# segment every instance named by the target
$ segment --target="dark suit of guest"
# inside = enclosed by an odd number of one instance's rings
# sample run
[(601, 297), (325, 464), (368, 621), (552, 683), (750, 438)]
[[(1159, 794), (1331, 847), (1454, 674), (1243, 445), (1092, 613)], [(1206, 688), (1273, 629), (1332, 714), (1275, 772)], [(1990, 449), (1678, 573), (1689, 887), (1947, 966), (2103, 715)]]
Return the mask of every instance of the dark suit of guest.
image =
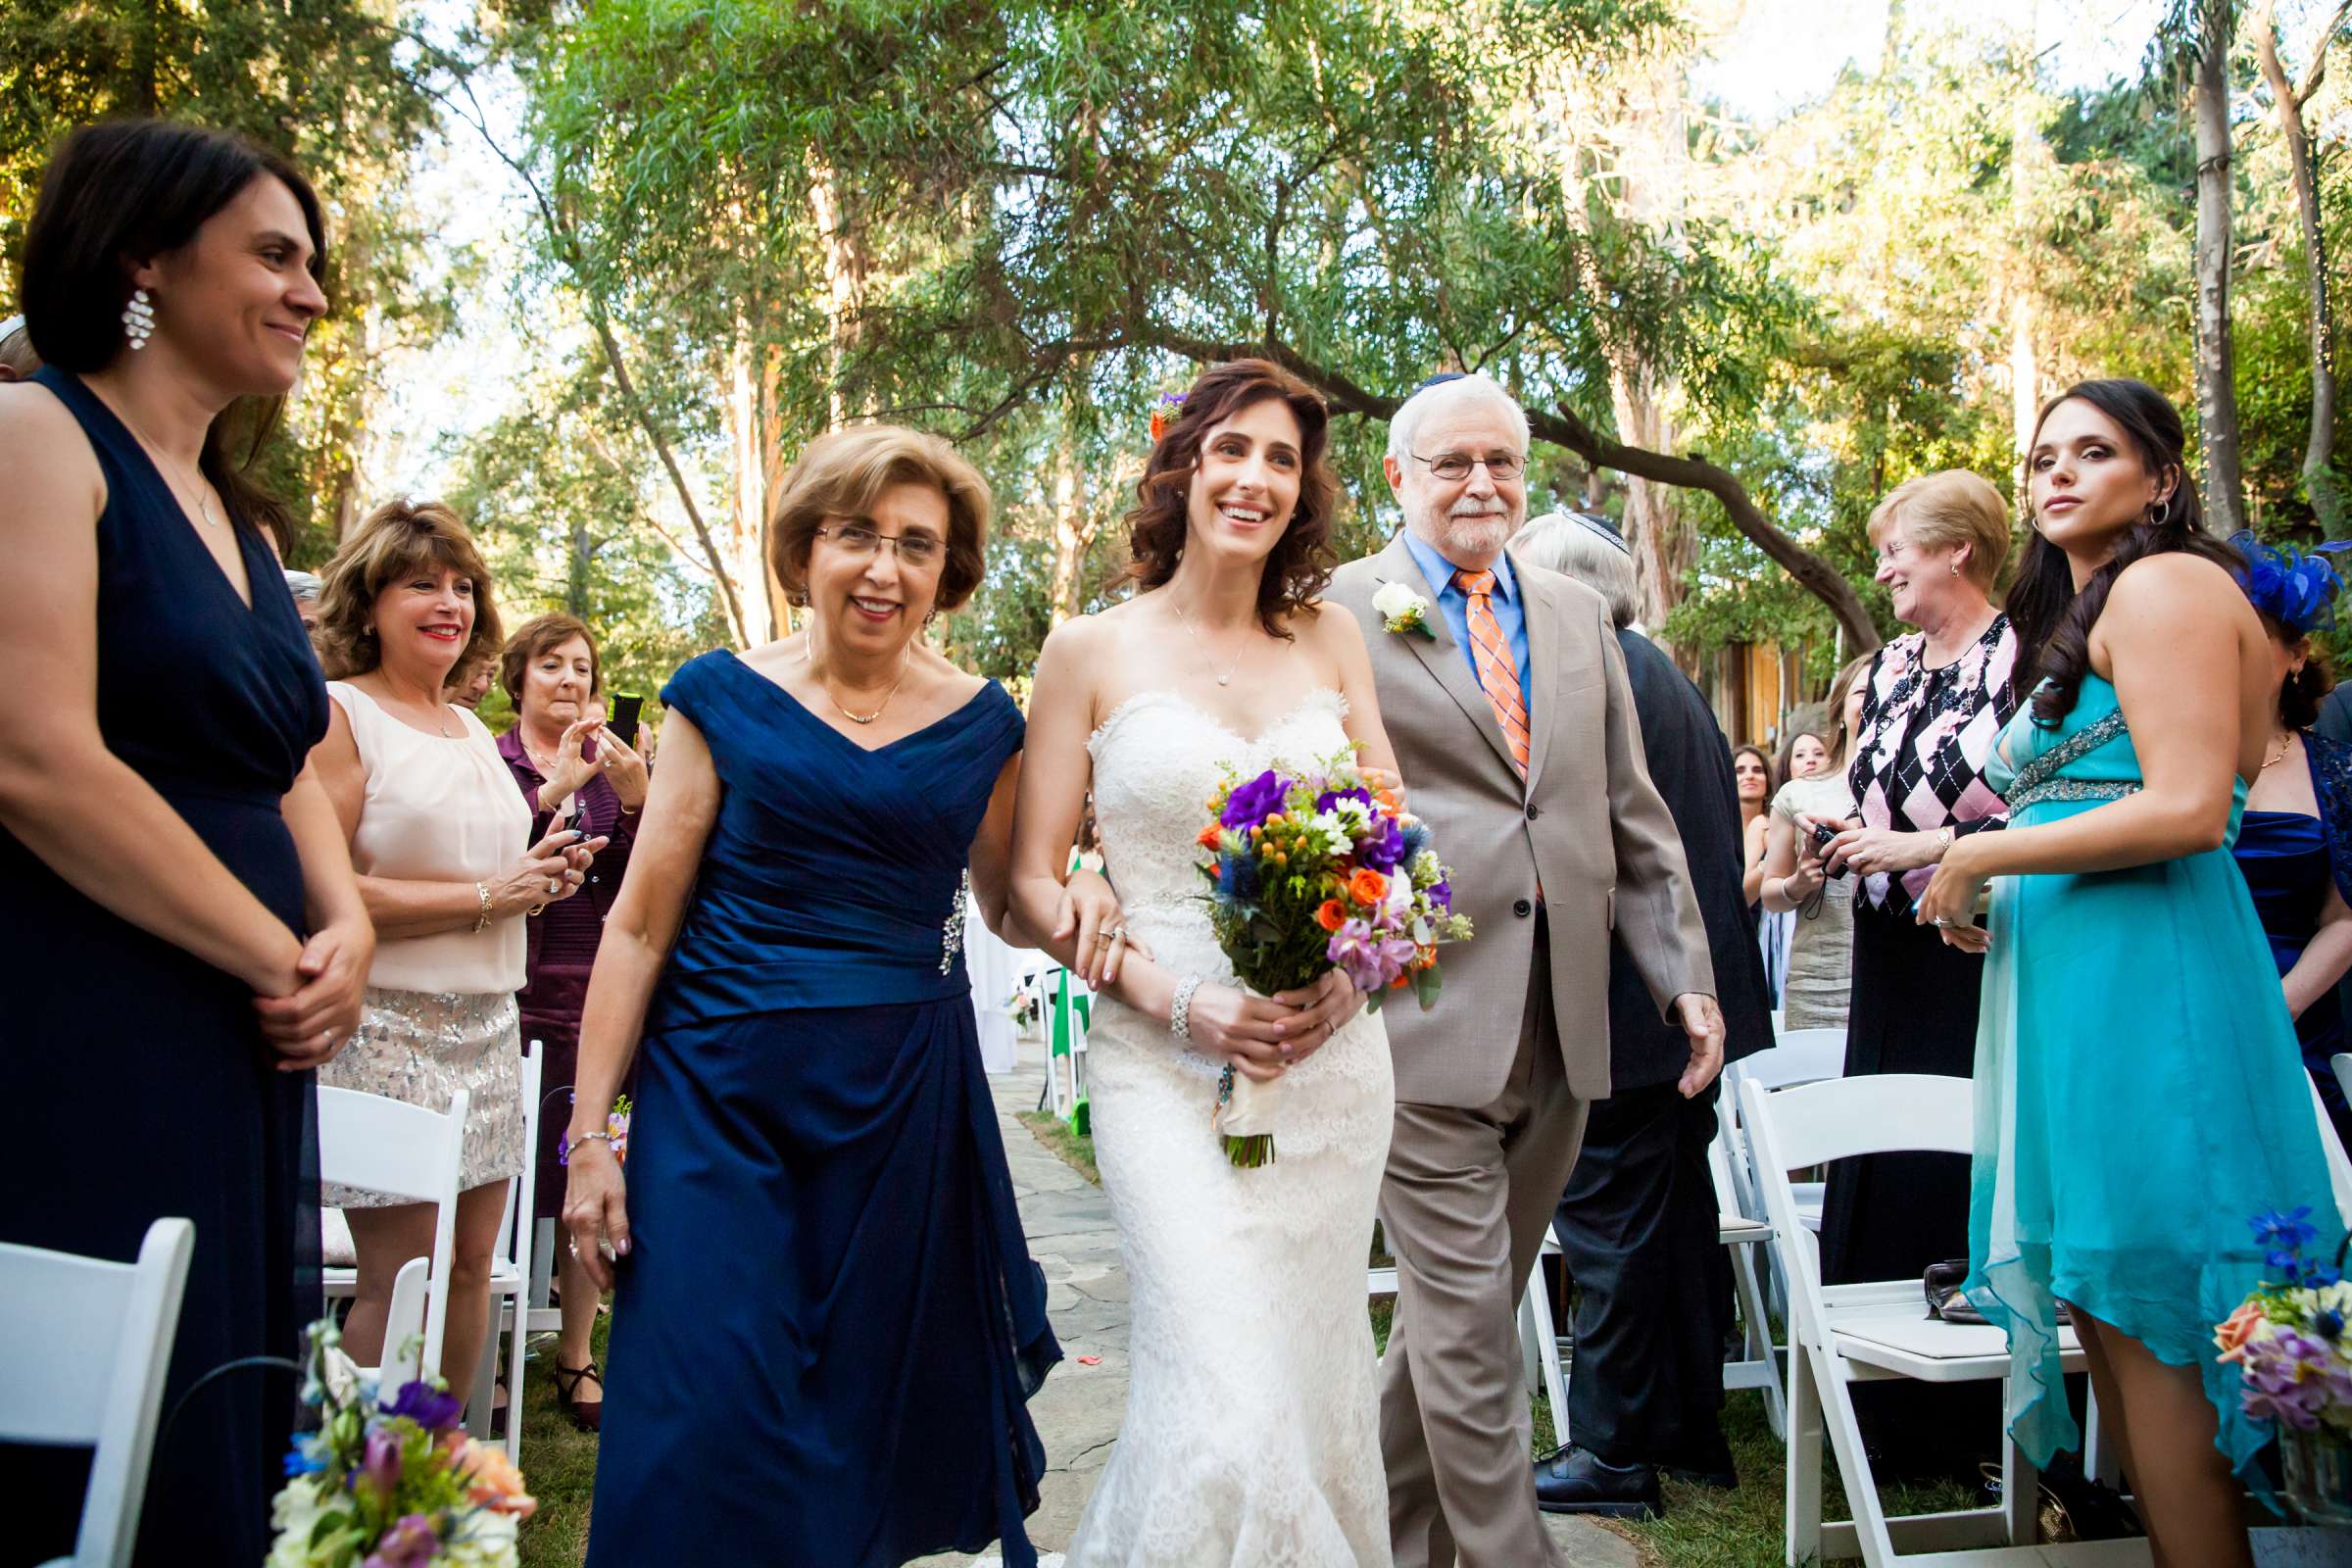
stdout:
[[(1690, 1055), (1688, 1036), (1660, 1018), (1631, 955), (1613, 939), (1609, 998), (1612, 1094), (1592, 1106), (1583, 1149), (1553, 1222), (1568, 1271), (1582, 1291), (1574, 1322), (1577, 1353), (1563, 1437), (1613, 1465), (1654, 1464), (1708, 1473), (1728, 1472), (1731, 1458), (1719, 1428), (1724, 1342), (1733, 1320), (1733, 1272), (1718, 1234), (1719, 1210), (1708, 1164), (1719, 1082), (1687, 1101), (1675, 1087)], [(1650, 774), (1679, 831), (1711, 954), (1726, 1029), (1726, 1063), (1771, 1046), (1770, 1007), (1754, 918), (1743, 898), (1740, 815), (1728, 744), (1703, 697), (1659, 649), (1637, 631), (1620, 629), (1619, 639)]]

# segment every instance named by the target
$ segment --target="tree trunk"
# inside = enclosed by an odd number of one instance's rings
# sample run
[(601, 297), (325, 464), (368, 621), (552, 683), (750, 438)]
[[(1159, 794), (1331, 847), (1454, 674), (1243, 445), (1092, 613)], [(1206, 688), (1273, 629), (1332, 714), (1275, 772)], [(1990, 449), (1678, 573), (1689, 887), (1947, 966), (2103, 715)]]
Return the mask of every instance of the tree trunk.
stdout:
[(2024, 502), (2023, 462), (2031, 444), (2040, 397), (2037, 352), (2034, 257), (2039, 246), (2033, 189), (2045, 152), (2040, 131), (2034, 68), (2037, 7), (2030, 4), (2020, 53), (2021, 79), (2013, 103), (2010, 180), (2009, 350), (2014, 453), (2017, 460), (2015, 482), (2021, 509)]
[(585, 622), (589, 615), (589, 591), (594, 550), (590, 535), (587, 517), (583, 514), (575, 518), (568, 543), (565, 605), (566, 612)]
[(845, 368), (857, 342), (858, 322), (870, 260), (863, 245), (858, 217), (840, 183), (839, 171), (820, 162), (811, 177), (809, 198), (822, 254), (830, 346), (831, 384), (829, 390), (830, 426), (839, 427), (853, 413), (844, 383)]
[(2234, 0), (2200, 0), (2198, 49), (2192, 96), (2196, 156), (2195, 324), (2196, 397), (2205, 479), (2205, 519), (2210, 530), (2226, 537), (2246, 526), (2230, 307), (2232, 216), (2227, 58), (2233, 31)]
[(2273, 93), (2279, 130), (2289, 156), (2290, 178), (2297, 205), (2305, 250), (2311, 367), (2311, 410), (2302, 470), (2306, 492), (2326, 537), (2332, 540), (2352, 535), (2332, 467), (2336, 391), (2331, 306), (2325, 232), (2319, 199), (2319, 147), (2306, 125), (2302, 110), (2322, 82), (2328, 44), (2352, 8), (2352, 0), (2338, 5), (2315, 36), (2309, 65), (2302, 84), (2291, 84), (2277, 50), (2272, 0), (2263, 0), (2252, 21), (2262, 73)]
[[(1628, 543), (1633, 549), (1640, 617), (1654, 639), (1685, 594), (1685, 586), (1697, 558), (1696, 535), (1672, 487), (1643, 477), (1627, 477), (1624, 514)], [(1674, 443), (1673, 420), (1644, 366), (1612, 368), (1612, 399), (1619, 430), (1632, 444), (1655, 450), (1671, 450)], [(1670, 648), (1688, 674), (1693, 669), (1679, 648)]]
[(1093, 510), (1086, 504), (1084, 471), (1072, 443), (1066, 436), (1055, 452), (1054, 466), (1052, 534), (1054, 550), (1051, 582), (1050, 624), (1057, 626), (1076, 613), (1080, 573), (1097, 529)]
[(767, 587), (766, 516), (767, 499), (759, 379), (755, 372), (755, 345), (750, 321), (738, 311), (728, 356), (727, 416), (731, 469), (728, 552), (730, 573), (742, 591), (746, 637), (753, 646), (774, 637), (777, 620)]

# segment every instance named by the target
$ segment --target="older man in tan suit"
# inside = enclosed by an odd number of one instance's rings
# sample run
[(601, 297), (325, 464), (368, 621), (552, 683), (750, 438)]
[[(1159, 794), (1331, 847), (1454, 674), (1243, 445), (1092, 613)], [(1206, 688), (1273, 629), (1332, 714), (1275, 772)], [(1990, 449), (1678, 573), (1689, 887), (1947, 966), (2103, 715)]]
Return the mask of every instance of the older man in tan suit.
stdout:
[(1395, 416), (1386, 469), (1407, 526), (1381, 554), (1341, 567), (1327, 596), (1358, 616), (1371, 652), (1382, 716), (1411, 798), (1451, 868), (1455, 907), (1474, 917), (1475, 939), (1445, 953), (1445, 990), (1436, 1009), (1387, 1008), (1398, 1102), (1380, 1213), (1399, 1273), (1398, 1312), (1383, 1368), (1381, 1420), (1396, 1568), (1524, 1568), (1562, 1561), (1540, 1521), (1530, 1459), (1531, 1426), (1515, 1326), (1515, 1304), (1576, 1156), (1590, 1102), (1609, 1095), (1608, 987), (1611, 926), (1623, 934), (1658, 1006), (1692, 1042), (1682, 1092), (1697, 1094), (1719, 1071), (1723, 1037), (1705, 938), (1673, 822), (1648, 777), (1613, 620), (1601, 597), (1572, 579), (1510, 560), (1502, 547), (1524, 520), (1528, 425), (1520, 407), (1491, 378), (1463, 375), (1425, 386)]

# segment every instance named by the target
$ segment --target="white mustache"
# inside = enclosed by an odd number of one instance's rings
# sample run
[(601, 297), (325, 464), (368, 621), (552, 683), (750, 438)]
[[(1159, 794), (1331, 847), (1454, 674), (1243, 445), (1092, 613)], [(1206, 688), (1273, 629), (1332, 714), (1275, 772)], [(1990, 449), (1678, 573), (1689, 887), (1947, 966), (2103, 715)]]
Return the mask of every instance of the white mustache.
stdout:
[(1465, 518), (1507, 515), (1507, 508), (1497, 501), (1490, 503), (1462, 502), (1454, 504), (1448, 511), (1447, 515), (1453, 518)]

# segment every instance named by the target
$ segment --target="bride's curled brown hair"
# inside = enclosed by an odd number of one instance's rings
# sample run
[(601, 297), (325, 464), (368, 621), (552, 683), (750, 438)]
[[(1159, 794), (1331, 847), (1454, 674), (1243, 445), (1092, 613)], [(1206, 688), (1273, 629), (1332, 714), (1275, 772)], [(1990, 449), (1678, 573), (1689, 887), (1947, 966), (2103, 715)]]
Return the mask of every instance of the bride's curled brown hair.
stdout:
[(1311, 609), (1330, 580), (1337, 560), (1330, 539), (1340, 489), (1326, 463), (1329, 416), (1321, 399), (1300, 380), (1267, 360), (1250, 359), (1219, 364), (1201, 374), (1184, 396), (1181, 408), (1153, 447), (1139, 486), (1139, 502), (1129, 514), (1131, 562), (1124, 576), (1148, 590), (1165, 585), (1177, 571), (1188, 538), (1190, 487), (1206, 435), (1241, 411), (1261, 401), (1278, 400), (1290, 408), (1301, 431), (1299, 490), (1291, 520), (1265, 561), (1256, 603), (1261, 622), (1270, 635), (1289, 638), (1283, 618)]

